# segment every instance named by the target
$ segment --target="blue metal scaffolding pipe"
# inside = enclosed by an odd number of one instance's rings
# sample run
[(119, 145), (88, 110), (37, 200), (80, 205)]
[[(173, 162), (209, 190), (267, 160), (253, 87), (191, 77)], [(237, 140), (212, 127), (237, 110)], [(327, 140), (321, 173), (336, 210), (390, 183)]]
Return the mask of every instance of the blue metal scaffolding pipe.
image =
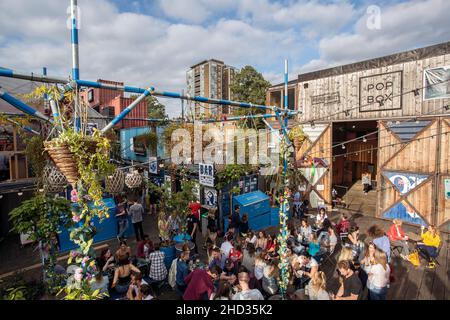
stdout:
[(150, 95), (150, 88), (146, 90), (145, 90), (143, 94), (142, 94), (136, 99), (126, 108), (116, 117), (105, 127), (100, 131), (103, 133), (105, 133), (125, 118), (132, 110), (133, 109), (146, 97)]
[[(268, 110), (273, 110), (276, 108), (270, 106), (260, 105), (249, 103), (218, 99), (215, 99), (198, 96), (191, 96), (186, 94), (182, 94), (174, 92), (162, 91), (158, 91), (153, 87), (149, 87), (151, 95), (170, 98), (175, 98), (205, 103), (234, 106), (248, 108), (254, 108)], [(132, 93), (137, 93), (141, 94), (145, 92), (145, 89), (137, 87), (116, 85), (84, 80), (75, 81), (78, 86), (109, 89), (122, 91)]]
[[(262, 119), (275, 118), (278, 116), (275, 114), (263, 114), (261, 115), (253, 115), (241, 116), (229, 117), (222, 119), (210, 119), (202, 120), (202, 122), (207, 123), (223, 122), (228, 121), (236, 121), (248, 119)], [(286, 114), (288, 118), (297, 114), (297, 112), (290, 112)]]
[(18, 73), (10, 69), (6, 69), (0, 68), (0, 77), (4, 77), (13, 78), (32, 81), (47, 83), (54, 83), (65, 84), (69, 81), (68, 80), (63, 78), (47, 77), (46, 75), (34, 74), (35, 73), (26, 74)]
[(25, 130), (26, 131), (36, 135), (40, 135), (40, 133), (25, 125), (21, 124), (18, 122), (8, 118), (5, 120)]
[(17, 109), (31, 116), (37, 117), (43, 120), (50, 122), (50, 119), (39, 111), (29, 106), (21, 101), (17, 99), (13, 96), (0, 89), (0, 99), (1, 99), (7, 102)]

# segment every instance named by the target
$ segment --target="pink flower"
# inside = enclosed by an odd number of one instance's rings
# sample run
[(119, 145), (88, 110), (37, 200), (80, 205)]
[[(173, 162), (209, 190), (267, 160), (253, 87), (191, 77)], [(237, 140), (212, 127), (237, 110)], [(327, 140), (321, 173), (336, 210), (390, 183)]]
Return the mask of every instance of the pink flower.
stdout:
[(78, 202), (78, 197), (76, 196), (72, 196), (71, 199), (72, 202)]
[(77, 190), (73, 189), (71, 192), (71, 196), (73, 197), (78, 195)]
[(79, 215), (73, 215), (72, 220), (77, 223), (81, 220)]
[(81, 273), (76, 273), (74, 276), (74, 278), (76, 281), (81, 282), (82, 278), (83, 278), (83, 274)]
[(76, 251), (72, 251), (71, 254), (73, 258), (77, 257), (78, 253)]

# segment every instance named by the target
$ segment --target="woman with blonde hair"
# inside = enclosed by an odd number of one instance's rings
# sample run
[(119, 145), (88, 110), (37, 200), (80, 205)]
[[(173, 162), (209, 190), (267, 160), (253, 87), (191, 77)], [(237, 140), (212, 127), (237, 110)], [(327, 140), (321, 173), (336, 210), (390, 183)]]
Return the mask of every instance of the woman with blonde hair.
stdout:
[(436, 264), (434, 260), (438, 255), (438, 249), (441, 243), (441, 239), (437, 230), (434, 225), (428, 225), (428, 231), (424, 233), (425, 226), (421, 226), (421, 234), (422, 242), (417, 244), (417, 248), (422, 255), (427, 259), (428, 263), (428, 268), (434, 268)]
[(352, 262), (353, 260), (353, 251), (351, 247), (343, 247), (338, 258), (337, 263), (338, 263), (345, 260)]
[(366, 269), (368, 275), (367, 286), (369, 293), (369, 300), (386, 300), (387, 291), (389, 283), (390, 272), (390, 268), (388, 262), (387, 256), (385, 252), (379, 249), (376, 249), (374, 255), (374, 264)]
[(327, 287), (325, 272), (319, 271), (315, 273), (305, 290), (305, 294), (308, 295), (310, 300), (330, 300), (330, 298), (328, 292), (326, 291)]

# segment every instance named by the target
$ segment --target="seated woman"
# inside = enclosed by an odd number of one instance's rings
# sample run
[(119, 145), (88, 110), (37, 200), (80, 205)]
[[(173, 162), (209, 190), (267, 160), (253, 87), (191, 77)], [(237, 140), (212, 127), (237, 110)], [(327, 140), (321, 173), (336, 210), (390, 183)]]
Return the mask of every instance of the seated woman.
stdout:
[(422, 242), (417, 244), (417, 248), (422, 255), (427, 259), (428, 264), (428, 268), (433, 268), (437, 265), (434, 260), (438, 255), (438, 249), (441, 243), (441, 239), (435, 226), (430, 224), (428, 227), (428, 231), (424, 233), (425, 226), (421, 226), (421, 234)]
[(138, 259), (147, 259), (149, 254), (154, 251), (154, 247), (153, 243), (150, 239), (148, 235), (144, 235), (144, 236), (143, 240), (139, 241), (137, 245), (137, 249), (136, 256)]
[(268, 240), (264, 231), (259, 231), (256, 242), (256, 248), (257, 252), (260, 252), (265, 250), (267, 246), (267, 242)]
[(313, 257), (315, 256), (319, 253), (320, 249), (320, 244), (317, 237), (314, 233), (312, 233), (309, 238), (308, 253)]
[(115, 256), (116, 260), (119, 261), (123, 259), (130, 259), (132, 255), (131, 247), (128, 246), (125, 240), (121, 240), (120, 242), (119, 249), (116, 251)]
[(328, 231), (325, 237), (322, 237), (321, 241), (319, 242), (321, 247), (330, 253), (334, 252), (335, 247), (337, 243), (337, 237), (334, 230), (332, 226), (328, 226)]
[(115, 261), (115, 259), (110, 250), (109, 247), (102, 250), (100, 255), (101, 256), (96, 259), (97, 265), (100, 271), (104, 273), (111, 273), (115, 270), (113, 270)]
[(402, 248), (401, 257), (402, 259), (407, 260), (410, 253), (409, 251), (408, 238), (405, 234), (401, 227), (402, 225), (402, 220), (398, 219), (394, 219), (392, 224), (387, 234), (388, 237), (392, 245), (396, 247), (400, 247)]
[(338, 224), (336, 224), (336, 230), (338, 234), (345, 233), (346, 233), (349, 231), (350, 227), (350, 222), (348, 219), (346, 214), (342, 214), (341, 217), (341, 218)]
[(126, 257), (124, 257), (119, 261), (118, 266), (115, 270), (113, 282), (111, 287), (119, 294), (125, 294), (128, 290), (131, 280), (131, 272), (140, 273), (140, 270), (133, 265)]
[(309, 238), (312, 233), (312, 229), (310, 225), (308, 224), (307, 219), (302, 219), (301, 221), (301, 225), (299, 233), (299, 239), (298, 239), (300, 243), (307, 243), (309, 240)]
[(319, 212), (317, 216), (316, 215), (315, 224), (316, 228), (318, 229), (322, 228), (322, 225), (326, 218), (327, 220), (328, 218), (325, 208), (323, 208), (323, 207), (319, 209)]

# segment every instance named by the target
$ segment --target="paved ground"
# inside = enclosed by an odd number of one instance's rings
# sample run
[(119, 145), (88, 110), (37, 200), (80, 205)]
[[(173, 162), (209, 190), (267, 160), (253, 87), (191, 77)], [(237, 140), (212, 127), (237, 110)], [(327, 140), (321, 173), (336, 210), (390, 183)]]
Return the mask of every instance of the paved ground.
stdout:
[[(424, 265), (417, 268), (399, 258), (393, 258), (394, 273), (396, 280), (391, 286), (388, 293), (388, 299), (424, 300), (433, 299), (450, 300), (450, 291), (449, 238), (449, 234), (442, 234), (443, 244), (438, 261), (441, 265), (432, 270), (427, 269)], [(8, 238), (0, 244), (0, 256), (2, 260), (0, 267), (0, 279), (8, 276), (15, 270), (26, 268), (26, 278), (39, 278), (41, 274), (38, 252), (33, 250), (35, 246), (31, 245), (21, 248), (17, 238)], [(347, 212), (352, 216), (351, 221), (359, 226), (364, 240), (366, 229), (376, 222), (386, 230), (390, 227), (390, 222), (363, 215), (357, 213)], [(321, 266), (322, 270), (326, 273), (329, 285), (329, 290), (334, 290), (338, 287), (336, 271), (336, 258), (341, 247), (337, 246), (334, 256)], [(144, 232), (150, 235), (151, 240), (158, 241), (156, 223), (156, 218), (152, 216), (145, 216), (144, 225)], [(118, 248), (117, 238), (109, 241), (97, 244), (98, 251), (108, 244), (113, 252)], [(162, 300), (171, 299), (177, 299), (176, 294), (170, 290), (165, 290), (157, 297)], [(206, 259), (206, 253), (201, 248), (203, 240), (200, 235), (197, 240), (200, 248), (199, 250), (200, 256)], [(419, 228), (404, 225), (405, 232), (420, 233)], [(335, 222), (339, 216), (337, 212), (331, 212), (328, 217)], [(134, 251), (136, 243), (134, 239), (129, 239), (129, 244)], [(270, 227), (269, 232), (277, 233), (277, 227)], [(66, 258), (61, 254), (61, 264), (65, 265)]]

